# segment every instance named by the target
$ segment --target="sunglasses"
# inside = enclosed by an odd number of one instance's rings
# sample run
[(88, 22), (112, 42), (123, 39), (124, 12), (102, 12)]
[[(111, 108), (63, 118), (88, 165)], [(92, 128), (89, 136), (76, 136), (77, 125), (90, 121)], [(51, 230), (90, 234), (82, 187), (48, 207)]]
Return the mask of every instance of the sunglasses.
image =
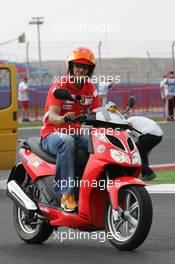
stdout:
[(90, 65), (86, 64), (82, 64), (80, 63), (74, 62), (74, 66), (79, 69), (82, 68), (85, 70), (86, 70), (90, 69)]

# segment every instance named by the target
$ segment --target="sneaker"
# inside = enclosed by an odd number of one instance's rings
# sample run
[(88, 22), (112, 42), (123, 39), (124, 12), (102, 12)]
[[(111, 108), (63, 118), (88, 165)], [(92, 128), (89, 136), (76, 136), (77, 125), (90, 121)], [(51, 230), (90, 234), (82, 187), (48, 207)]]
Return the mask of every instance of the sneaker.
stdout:
[(149, 181), (157, 177), (156, 176), (153, 172), (152, 174), (141, 176), (140, 179), (144, 181)]
[(173, 117), (172, 116), (168, 116), (167, 119), (167, 121), (174, 121)]
[(61, 207), (65, 210), (63, 211), (70, 212), (71, 212), (75, 210), (78, 205), (76, 202), (75, 197), (73, 194), (63, 194), (61, 198)]

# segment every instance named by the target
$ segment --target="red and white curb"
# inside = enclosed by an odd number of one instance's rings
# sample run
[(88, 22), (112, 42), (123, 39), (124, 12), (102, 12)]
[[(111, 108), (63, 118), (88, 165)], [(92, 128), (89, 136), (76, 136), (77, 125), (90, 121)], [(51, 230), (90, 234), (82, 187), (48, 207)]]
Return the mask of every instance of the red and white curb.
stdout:
[(165, 164), (153, 165), (149, 166), (154, 170), (156, 171), (167, 170), (175, 170), (175, 163), (170, 163), (172, 164)]
[[(147, 189), (149, 193), (175, 193), (175, 184), (155, 184), (153, 185), (149, 184), (146, 186), (146, 190)], [(170, 163), (172, 164), (165, 164), (155, 165), (149, 166), (155, 171), (172, 170), (175, 170), (175, 163)]]
[(149, 185), (150, 184), (146, 185), (146, 189), (147, 189), (149, 193), (153, 193), (157, 194), (161, 193), (159, 194), (175, 193), (175, 184), (159, 184)]

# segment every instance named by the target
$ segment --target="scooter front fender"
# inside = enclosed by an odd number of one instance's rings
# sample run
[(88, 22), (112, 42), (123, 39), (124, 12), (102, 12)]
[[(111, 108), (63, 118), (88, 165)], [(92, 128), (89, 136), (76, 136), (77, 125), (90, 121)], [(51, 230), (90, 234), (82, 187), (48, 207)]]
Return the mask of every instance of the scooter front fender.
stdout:
[(144, 182), (137, 178), (129, 176), (121, 176), (123, 177), (118, 177), (112, 180), (108, 179), (107, 184), (107, 189), (109, 193), (110, 201), (113, 209), (117, 209), (118, 207), (118, 198), (119, 190), (123, 187), (129, 185), (140, 185), (145, 186), (146, 184)]

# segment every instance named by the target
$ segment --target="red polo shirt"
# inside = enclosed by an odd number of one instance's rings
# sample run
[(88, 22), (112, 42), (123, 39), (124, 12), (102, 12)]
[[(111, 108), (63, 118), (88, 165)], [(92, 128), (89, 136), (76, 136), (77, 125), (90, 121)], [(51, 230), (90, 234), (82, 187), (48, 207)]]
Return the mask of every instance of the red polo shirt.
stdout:
[[(80, 123), (73, 123), (71, 124), (65, 123), (57, 125), (50, 124), (48, 118), (49, 110), (49, 106), (52, 105), (57, 105), (61, 107), (61, 111), (59, 115), (64, 116), (65, 113), (70, 112), (75, 112), (76, 116), (86, 113), (88, 107), (91, 111), (92, 110), (101, 106), (100, 100), (96, 89), (92, 83), (90, 82), (85, 81), (84, 85), (83, 85), (82, 89), (78, 90), (71, 81), (68, 76), (63, 76), (54, 83), (49, 90), (45, 106), (44, 125), (41, 129), (40, 134), (41, 138), (45, 137), (49, 134), (55, 132), (60, 132), (67, 133), (75, 131), (78, 133), (80, 132)], [(66, 100), (60, 100), (55, 98), (53, 92), (54, 88), (64, 88), (68, 89), (73, 97), (76, 96), (81, 96), (81, 105), (78, 103), (73, 102)]]

